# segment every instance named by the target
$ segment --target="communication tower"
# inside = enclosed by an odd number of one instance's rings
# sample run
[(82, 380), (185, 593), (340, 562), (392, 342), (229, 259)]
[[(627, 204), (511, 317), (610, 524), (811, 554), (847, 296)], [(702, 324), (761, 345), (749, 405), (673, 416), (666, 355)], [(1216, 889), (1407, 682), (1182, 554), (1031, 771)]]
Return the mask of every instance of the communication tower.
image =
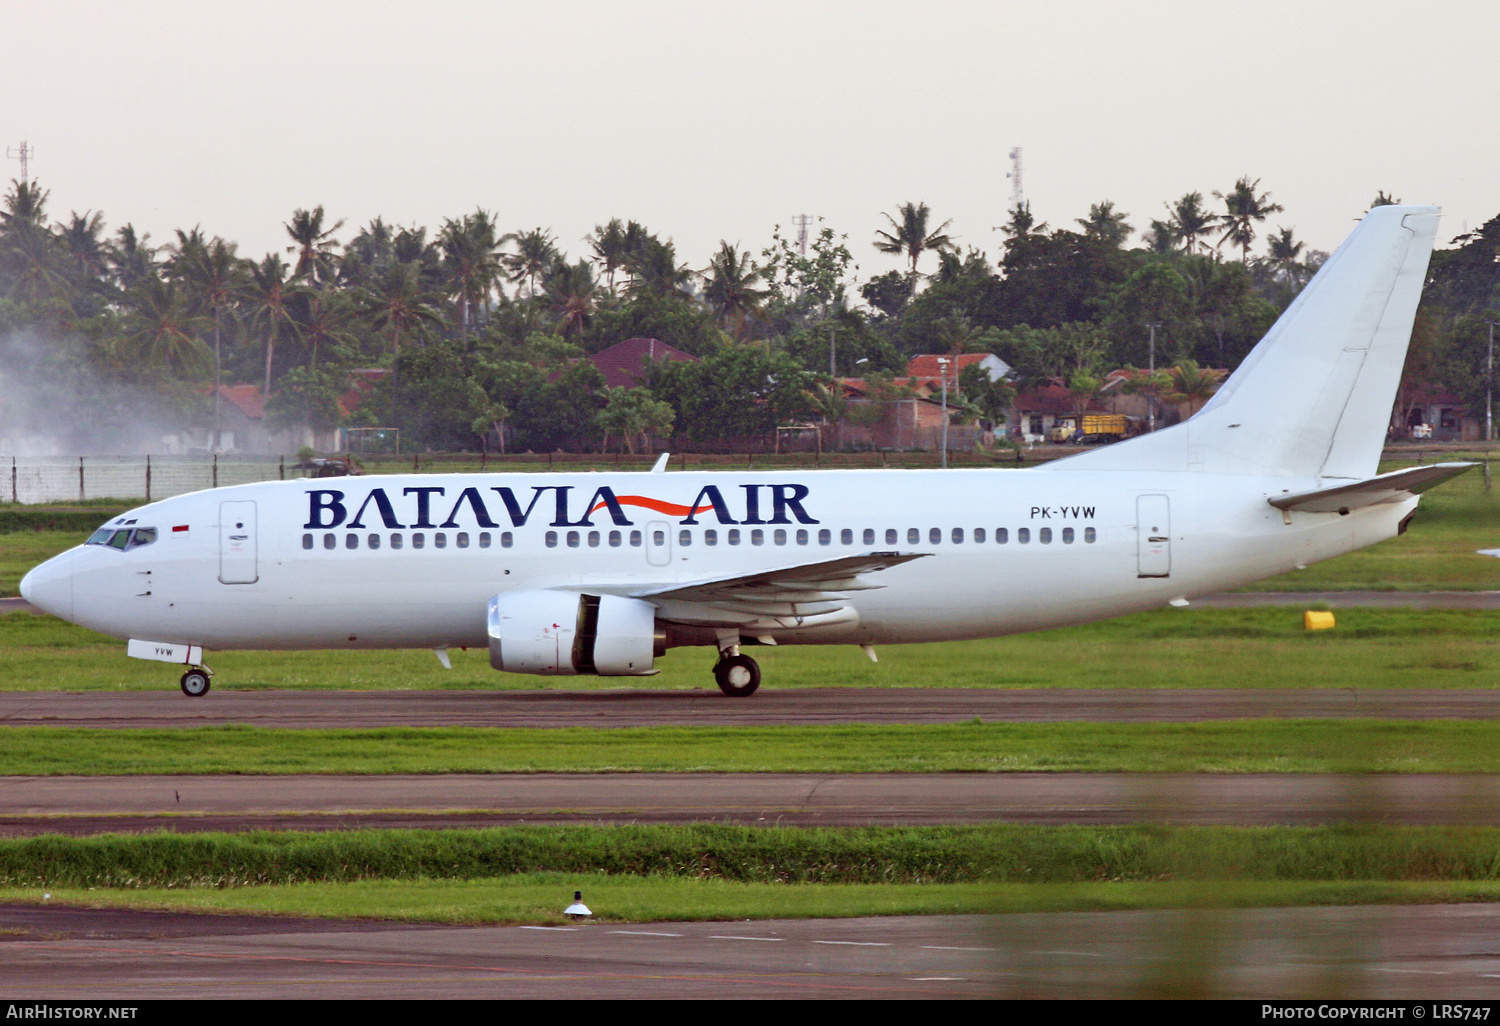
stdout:
[(1018, 146), (1012, 148), (1009, 154), (1012, 164), (1012, 171), (1006, 175), (1012, 181), (1012, 186), (1009, 203), (1009, 210), (1021, 210), (1025, 204), (1022, 179), (1022, 148)]
[(29, 183), (29, 172), (28, 165), (29, 159), (35, 156), (35, 150), (24, 139), (18, 147), (8, 146), (6, 152), (7, 158), (19, 160), (21, 167), (21, 180), (23, 185)]
[(793, 218), (798, 230), (797, 240), (799, 256), (805, 260), (808, 243), (808, 228), (812, 219), (811, 215), (799, 214)]

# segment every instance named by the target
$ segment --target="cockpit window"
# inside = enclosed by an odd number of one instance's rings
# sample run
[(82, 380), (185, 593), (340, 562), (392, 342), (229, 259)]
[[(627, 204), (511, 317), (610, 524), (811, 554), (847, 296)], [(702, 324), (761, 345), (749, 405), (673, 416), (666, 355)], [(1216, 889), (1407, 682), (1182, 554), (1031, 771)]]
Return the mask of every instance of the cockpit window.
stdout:
[(157, 541), (157, 529), (151, 528), (117, 529), (106, 527), (98, 530), (89, 538), (85, 544), (111, 547), (123, 551), (138, 548)]

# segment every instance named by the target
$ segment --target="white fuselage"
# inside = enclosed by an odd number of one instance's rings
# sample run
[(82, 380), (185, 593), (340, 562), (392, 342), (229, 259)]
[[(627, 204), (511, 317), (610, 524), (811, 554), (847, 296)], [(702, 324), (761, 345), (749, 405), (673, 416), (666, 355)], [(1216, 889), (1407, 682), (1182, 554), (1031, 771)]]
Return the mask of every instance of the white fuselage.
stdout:
[(1394, 537), (1416, 498), (1350, 512), (1282, 514), (1267, 498), (1318, 486), (1318, 481), (1180, 472), (1073, 471), (1015, 470), (405, 475), (268, 482), (194, 493), (145, 505), (110, 523), (157, 528), (157, 541), (124, 551), (99, 544), (76, 547), (31, 572), (24, 592), (41, 608), (108, 635), (222, 649), (425, 648), (486, 645), (486, 605), (491, 596), (512, 590), (567, 590), (626, 596), (659, 587), (876, 552), (931, 553), (864, 578), (873, 588), (851, 594), (856, 616), (841, 623), (777, 632), (778, 643), (902, 643), (988, 637), (1098, 620), (1244, 584)]

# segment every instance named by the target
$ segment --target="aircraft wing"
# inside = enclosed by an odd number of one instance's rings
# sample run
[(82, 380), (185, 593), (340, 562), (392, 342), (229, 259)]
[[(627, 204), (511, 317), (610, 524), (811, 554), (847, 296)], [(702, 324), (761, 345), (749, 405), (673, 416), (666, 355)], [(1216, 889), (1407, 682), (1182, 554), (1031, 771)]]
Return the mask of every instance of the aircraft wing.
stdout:
[(1272, 506), (1286, 511), (1346, 513), (1354, 509), (1375, 505), (1403, 501), (1421, 493), (1477, 465), (1471, 462), (1453, 462), (1403, 469), (1353, 483), (1309, 492), (1273, 497), (1268, 500)]
[(848, 593), (885, 587), (860, 579), (859, 575), (878, 572), (931, 554), (927, 553), (871, 552), (859, 555), (781, 567), (744, 574), (660, 586), (630, 593), (632, 597), (652, 600), (661, 607), (663, 619), (702, 625), (736, 624), (768, 630), (838, 622), (853, 618), (853, 610), (847, 607)]

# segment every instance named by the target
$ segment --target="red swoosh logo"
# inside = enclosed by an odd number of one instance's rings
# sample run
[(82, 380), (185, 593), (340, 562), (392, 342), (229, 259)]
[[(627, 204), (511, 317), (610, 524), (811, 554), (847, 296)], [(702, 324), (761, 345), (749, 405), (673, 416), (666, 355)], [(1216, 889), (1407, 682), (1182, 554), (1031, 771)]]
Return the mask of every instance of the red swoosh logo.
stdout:
[[(685, 516), (712, 510), (714, 505), (708, 504), (694, 508), (684, 505), (671, 503), (644, 496), (626, 495), (616, 497), (619, 504), (643, 507), (661, 513), (674, 516)], [(607, 507), (607, 502), (600, 501), (588, 511), (589, 515)]]

